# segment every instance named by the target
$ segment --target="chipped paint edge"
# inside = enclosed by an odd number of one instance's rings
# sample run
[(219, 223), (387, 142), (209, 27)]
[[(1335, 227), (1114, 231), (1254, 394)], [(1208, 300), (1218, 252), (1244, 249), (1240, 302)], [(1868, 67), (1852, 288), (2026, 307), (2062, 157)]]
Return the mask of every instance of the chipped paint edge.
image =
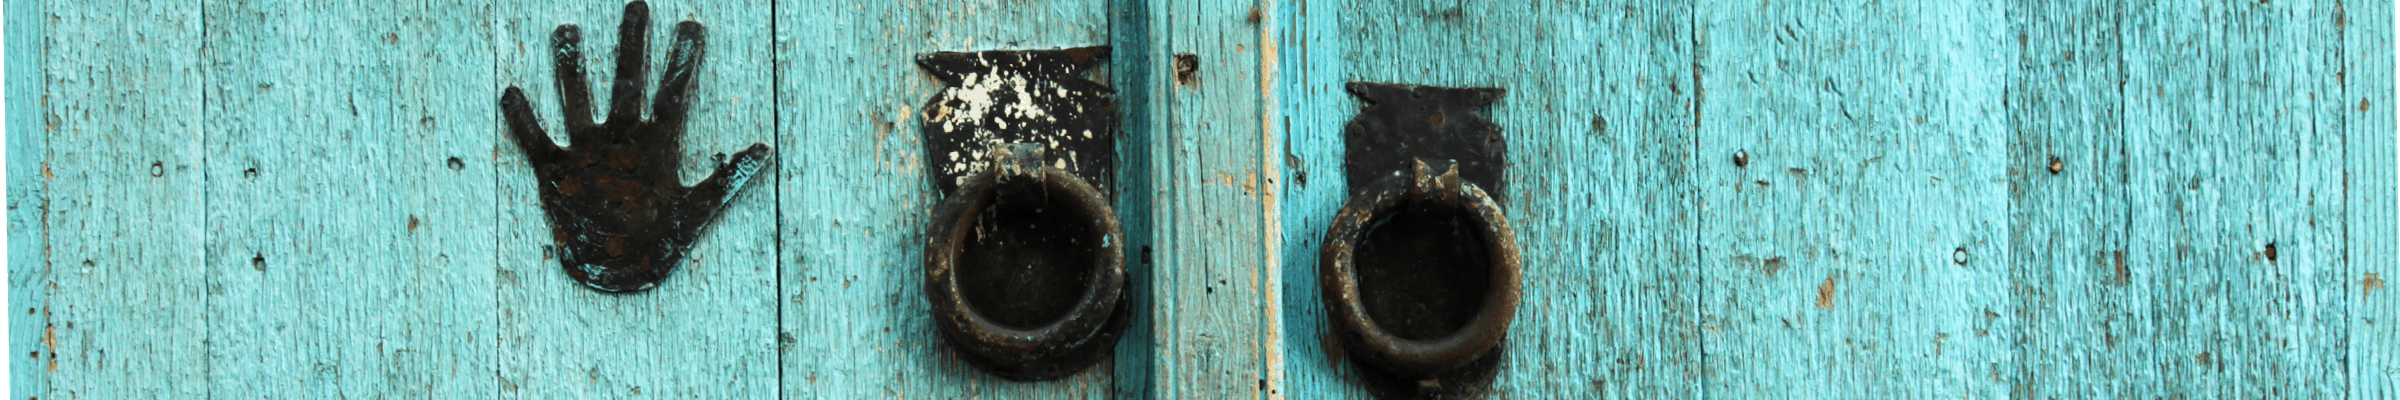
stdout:
[(1282, 154), (1284, 144), (1275, 123), (1279, 116), (1280, 103), (1277, 94), (1280, 43), (1276, 39), (1278, 4), (1275, 0), (1261, 0), (1254, 13), (1259, 16), (1258, 29), (1260, 107), (1262, 176), (1269, 181), (1259, 186), (1263, 220), (1261, 237), (1263, 266), (1266, 282), (1261, 291), (1265, 295), (1263, 355), (1266, 368), (1262, 371), (1266, 385), (1260, 395), (1267, 399), (1283, 399), (1284, 376), (1283, 315), (1282, 248), (1283, 236), (1280, 211), (1280, 186), (1276, 180), (1283, 175)]

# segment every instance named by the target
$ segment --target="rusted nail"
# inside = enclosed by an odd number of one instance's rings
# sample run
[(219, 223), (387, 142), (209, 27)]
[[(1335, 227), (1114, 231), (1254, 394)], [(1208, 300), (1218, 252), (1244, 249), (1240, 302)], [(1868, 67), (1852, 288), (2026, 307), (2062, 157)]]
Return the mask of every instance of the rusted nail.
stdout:
[(2052, 156), (2049, 160), (2048, 169), (2051, 174), (2056, 175), (2062, 172), (2064, 167), (2063, 160), (2056, 156)]
[(1968, 261), (1968, 253), (1964, 247), (1957, 247), (1952, 254), (1952, 261), (1958, 265), (1965, 265)]
[(994, 163), (998, 166), (1002, 179), (1021, 177), (1040, 178), (1046, 159), (1041, 143), (1014, 143), (1000, 146), (993, 150), (995, 158)]
[(1745, 168), (1749, 163), (1749, 157), (1746, 151), (1737, 150), (1732, 159), (1733, 163), (1738, 168)]
[(1198, 77), (1199, 62), (1196, 54), (1188, 53), (1179, 53), (1173, 56), (1173, 61), (1174, 75), (1179, 84), (1187, 85), (1196, 84)]

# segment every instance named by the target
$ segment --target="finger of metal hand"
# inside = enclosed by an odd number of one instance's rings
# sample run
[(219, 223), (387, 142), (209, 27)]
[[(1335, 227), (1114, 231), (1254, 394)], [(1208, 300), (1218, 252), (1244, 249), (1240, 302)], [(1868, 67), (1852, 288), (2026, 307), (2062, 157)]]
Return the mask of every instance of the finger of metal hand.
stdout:
[[(652, 107), (654, 122), (668, 128), (656, 131), (669, 136), (680, 134), (683, 129), (678, 129), (686, 120), (690, 106), (689, 95), (695, 76), (705, 56), (705, 30), (698, 22), (685, 21), (678, 24), (676, 30), (677, 39), (672, 48), (665, 73)], [(664, 144), (679, 139), (675, 137), (651, 138)]]
[(646, 83), (646, 35), (649, 22), (649, 10), (646, 3), (637, 1), (627, 5), (622, 22), (619, 27), (619, 39), (616, 58), (617, 65), (612, 92), (611, 110), (606, 125), (624, 127), (638, 121), (641, 114), (638, 104)]
[[(592, 98), (588, 84), (588, 76), (582, 61), (580, 29), (574, 24), (560, 25), (552, 36), (555, 77), (559, 89), (561, 104), (567, 130), (570, 134), (587, 131), (594, 124)], [(570, 140), (583, 140), (571, 136)]]
[(736, 154), (723, 164), (709, 177), (691, 188), (686, 195), (686, 206), (698, 212), (711, 212), (737, 194), (770, 162), (771, 149), (763, 144), (754, 144), (746, 149)]
[(537, 116), (518, 87), (508, 87), (501, 100), (503, 116), (516, 142), (532, 162), (538, 164), (550, 162), (559, 157), (562, 151), (541, 128)]

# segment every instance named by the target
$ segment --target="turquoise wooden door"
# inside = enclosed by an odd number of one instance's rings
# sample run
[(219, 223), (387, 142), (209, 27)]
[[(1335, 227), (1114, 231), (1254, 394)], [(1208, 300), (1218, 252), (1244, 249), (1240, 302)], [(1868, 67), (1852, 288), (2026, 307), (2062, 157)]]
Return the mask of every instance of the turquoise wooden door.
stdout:
[[(655, 2), (651, 43), (666, 43), (672, 22), (705, 23), (710, 43), (682, 152), (697, 161), (767, 142), (778, 157), (657, 289), (623, 296), (584, 289), (558, 268), (528, 161), (511, 144), (496, 104), (504, 87), (520, 86), (553, 130), (560, 119), (547, 46), (558, 24), (583, 27), (586, 65), (609, 65), (622, 2), (29, 1), (6, 2), (10, 359), (13, 398), (1363, 398), (1353, 365), (1331, 352), (1315, 275), (1319, 240), (1346, 193), (1340, 127), (1364, 105), (1341, 89), (1356, 80), (1509, 90), (1487, 113), (1510, 138), (1508, 212), (1526, 256), (1525, 292), (1491, 396), (1511, 398), (2388, 398), (2400, 396), (2400, 298), (2387, 281), (2398, 278), (2392, 3), (2329, 0), (2192, 4), (1955, 1), (1864, 5), (1615, 1), (1461, 2), (1008, 0), (937, 2), (723, 0)], [(921, 52), (1093, 46), (1116, 49), (1096, 79), (1117, 89), (1121, 113), (1117, 206), (1127, 234), (1135, 320), (1112, 359), (1066, 380), (1005, 382), (964, 365), (936, 337), (923, 299), (920, 232), (934, 198), (917, 135), (922, 105), (941, 85), (910, 63)], [(692, 161), (682, 177), (696, 182), (714, 166)]]

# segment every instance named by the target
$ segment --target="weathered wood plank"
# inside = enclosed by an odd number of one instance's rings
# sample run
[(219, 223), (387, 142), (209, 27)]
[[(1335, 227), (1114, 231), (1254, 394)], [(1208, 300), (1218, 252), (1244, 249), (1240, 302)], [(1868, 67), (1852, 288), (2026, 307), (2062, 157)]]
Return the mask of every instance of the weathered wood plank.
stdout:
[(2400, 289), (2400, 231), (2400, 176), (2400, 140), (2396, 140), (2395, 106), (2394, 55), (2394, 7), (2389, 1), (2347, 1), (2335, 4), (2334, 23), (2340, 30), (2340, 62), (2334, 71), (2340, 90), (2328, 105), (2339, 111), (2342, 120), (2340, 142), (2344, 144), (2343, 185), (2349, 214), (2342, 233), (2348, 238), (2343, 255), (2349, 267), (2334, 280), (2345, 290), (2335, 302), (2349, 306), (2345, 353), (2348, 397), (2352, 399), (2400, 398), (2400, 342)]
[[(2148, 312), (2138, 315), (2135, 322), (2149, 348), (2139, 360), (2153, 375), (2134, 380), (2148, 383), (2143, 391), (2158, 396), (2204, 397), (2226, 393), (2204, 353), (2214, 348), (2225, 306), (2219, 281), (2226, 264), (2249, 262), (2220, 236), (2230, 232), (2256, 234), (2226, 222), (2210, 211), (2248, 205), (2249, 198), (2223, 200), (2223, 177), (2205, 194), (2199, 185), (2219, 168), (2232, 167), (2229, 173), (2240, 174), (2242, 166), (2222, 159), (2219, 141), (2227, 140), (2215, 116), (2224, 101), (2206, 91), (2211, 66), (2190, 65), (2206, 60), (2198, 53), (2234, 44), (2204, 31), (2204, 10), (2194, 7), (2172, 7), (2130, 2), (2122, 23), (2126, 122), (2127, 169), (2146, 172), (2129, 175), (2127, 188), (2131, 215), (2128, 264), (2140, 278), (2139, 289), (2149, 295)], [(2195, 129), (2211, 129), (2213, 134), (2180, 134)], [(2247, 242), (2248, 236), (2231, 239)], [(2174, 83), (2175, 93), (2165, 91)]]
[(2268, 113), (2282, 118), (2256, 135), (2265, 140), (2264, 152), (2275, 160), (2265, 165), (2278, 181), (2263, 183), (2259, 189), (2270, 201), (2271, 247), (2261, 270), (2238, 281), (2236, 293), (2247, 335), (2236, 340), (2249, 343), (2251, 355), (2243, 360), (2245, 387), (2231, 397), (2316, 399), (2343, 396), (2351, 381), (2345, 367), (2324, 360), (2337, 360), (2349, 350), (2348, 322), (2359, 297), (2349, 288), (2346, 229), (2352, 208), (2344, 191), (2346, 148), (2344, 128), (2349, 103), (2343, 102), (2340, 42), (2343, 7), (2335, 0), (2271, 2), (2259, 10), (2267, 22), (2260, 27), (2271, 50), (2255, 58), (2263, 70), (2272, 72), (2258, 105), (2275, 107)]
[[(0, 4), (0, 19), (5, 19), (5, 78), (8, 101), (6, 105), (7, 239), (8, 307), (0, 307), (0, 312), (8, 312), (10, 393), (33, 398), (48, 393), (51, 360), (55, 360), (55, 350), (45, 340), (51, 315), (40, 311), (48, 306), (55, 267), (49, 260), (49, 176), (45, 176), (50, 129), (44, 116), (48, 115), (47, 64), (47, 23), (20, 22), (48, 20), (41, 2), (22, 0)], [(21, 314), (9, 310), (24, 308)]]
[(204, 260), (204, 165), (202, 106), (204, 78), (200, 2), (90, 1), (46, 3), (39, 19), (11, 22), (48, 24), (40, 59), (45, 103), (39, 107), (48, 142), (43, 157), (49, 212), (41, 229), (49, 237), (43, 263), (49, 269), (48, 303), (37, 305), (49, 319), (40, 337), (52, 357), (39, 363), (49, 373), (48, 392), (17, 394), (55, 398), (193, 398), (207, 395), (205, 344), (208, 325)]
[(1549, 37), (1549, 49), (1533, 48), (1527, 58), (1547, 53), (1547, 70), (1530, 72), (1510, 93), (1518, 113), (1529, 122), (1512, 140), (1511, 204), (1528, 266), (1525, 299), (1540, 299), (1519, 310), (1520, 332), (1499, 387), (1507, 395), (1536, 397), (1557, 393), (1591, 393), (1610, 398), (1688, 398), (1703, 395), (1702, 293), (1706, 282), (1698, 238), (1696, 170), (1710, 160), (1698, 152), (1699, 101), (1707, 95), (1696, 74), (1694, 5), (1662, 1), (1571, 1), (1532, 11), (1555, 20), (1530, 32), (1536, 40)]
[(1511, 330), (1508, 353), (1494, 385), (1500, 396), (1539, 397), (1570, 393), (1609, 398), (1700, 397), (1699, 274), (1693, 188), (1695, 82), (1690, 5), (1631, 1), (1567, 1), (1525, 7), (1496, 4), (1465, 6), (1385, 2), (1310, 2), (1281, 14), (1292, 21), (1281, 35), (1286, 56), (1276, 85), (1288, 137), (1282, 210), (1285, 394), (1300, 398), (1363, 398), (1350, 363), (1327, 353), (1328, 340), (1315, 269), (1325, 227), (1348, 194), (1343, 176), (1342, 127), (1364, 104), (1341, 88), (1348, 80), (1504, 88), (1509, 92), (1487, 111), (1510, 142), (1508, 209), (1525, 256), (1524, 299)]
[(2339, 217), (2339, 206), (2314, 206), (2332, 192), (2329, 179), (2297, 170), (2341, 157), (2327, 154), (2317, 129), (2331, 129), (2332, 121), (2317, 121), (2321, 108), (2313, 105), (2337, 79), (2316, 53), (2328, 45), (2331, 9), (2307, 2), (2264, 4), (2212, 4), (2202, 7), (2162, 4), (2128, 4), (2123, 26), (2128, 192), (2132, 214), (2128, 264), (2151, 297), (2149, 313), (2136, 324), (2150, 333), (2150, 354), (2136, 361), (2158, 373), (2152, 394), (2241, 397), (2319, 397), (2347, 385), (2338, 369), (2324, 362), (2346, 346), (2335, 321), (2347, 320), (2339, 277), (2339, 239), (2311, 228)]
[(1161, 353), (1155, 342), (1160, 335), (1154, 328), (1161, 315), (1154, 294), (1161, 291), (1154, 282), (1158, 270), (1155, 253), (1158, 236), (1156, 202), (1165, 192), (1157, 189), (1156, 168), (1163, 160), (1153, 158), (1151, 149), (1164, 140), (1156, 128), (1166, 116), (1152, 113), (1174, 73), (1171, 59), (1158, 57), (1162, 52), (1153, 51), (1155, 23), (1147, 0), (1109, 0), (1107, 40), (1112, 47), (1109, 83), (1118, 91), (1119, 117), (1116, 205), (1126, 239), (1127, 305), (1133, 311), (1115, 352), (1111, 397), (1122, 399), (1158, 399), (1155, 368)]
[(1702, 87), (1697, 185), (1701, 194), (1699, 262), (1705, 265), (1704, 324), (1707, 395), (1735, 397), (1804, 396), (1890, 398), (2002, 397), (2013, 352), (2006, 336), (1977, 333), (2008, 331), (1996, 317), (2011, 312), (2007, 223), (2007, 127), (2001, 99), (2013, 61), (2000, 5), (1974, 1), (1897, 4), (1839, 5), (1728, 1), (1697, 6)]
[(1343, 148), (1340, 124), (1356, 112), (1358, 102), (1348, 99), (1340, 79), (1347, 74), (1341, 56), (1350, 36), (1341, 34), (1343, 3), (1327, 1), (1281, 5), (1271, 17), (1279, 56), (1272, 83), (1274, 115), (1269, 129), (1277, 131), (1283, 142), (1268, 144), (1284, 151), (1273, 184), (1277, 202), (1279, 264), (1280, 317), (1276, 357), (1279, 370), (1270, 392), (1288, 398), (1338, 399), (1362, 397), (1339, 373), (1343, 361), (1325, 350), (1338, 344), (1331, 342), (1316, 278), (1319, 244), (1336, 210), (1348, 195), (1340, 158)]
[(812, 1), (778, 3), (774, 13), (778, 148), (783, 149), (778, 176), (782, 271), (783, 387), (787, 396), (823, 398), (892, 397), (919, 398), (1088, 398), (1109, 396), (1114, 367), (1105, 363), (1063, 380), (1034, 383), (1008, 382), (966, 365), (943, 340), (931, 321), (923, 289), (923, 232), (932, 204), (940, 198), (928, 179), (921, 132), (923, 106), (942, 84), (913, 64), (925, 52), (1082, 47), (1107, 43), (1109, 16), (1101, 0), (1066, 0), (1026, 2), (973, 0), (928, 3)]
[(2008, 12), (2019, 53), (2007, 93), (2010, 136), (2007, 163), (2009, 190), (2008, 260), (2015, 301), (2012, 312), (1995, 318), (2014, 330), (1979, 328), (2014, 342), (2017, 359), (2010, 374), (2011, 398), (2128, 398), (2149, 395), (2155, 382), (2141, 378), (2151, 369), (2140, 361), (2149, 355), (2144, 329), (2136, 325), (2148, 311), (2146, 292), (2132, 285), (2136, 277), (2124, 261), (2128, 219), (2122, 104), (2118, 27), (2123, 5), (2116, 2), (2011, 1)]
[(191, 173), (204, 175), (207, 201), (208, 331), (208, 380), (212, 393), (315, 398), (369, 397), (401, 392), (453, 398), (491, 396), (491, 344), (494, 337), (492, 283), (493, 128), (499, 125), (486, 91), (493, 61), (482, 6), (466, 2), (333, 4), (300, 1), (220, 2), (206, 4), (206, 164)]
[[(1188, 2), (1152, 2), (1117, 12), (1136, 13), (1149, 22), (1136, 27), (1146, 41), (1122, 45), (1152, 61), (1134, 89), (1149, 92), (1144, 103), (1130, 105), (1127, 112), (1151, 114), (1141, 125), (1128, 125), (1128, 131), (1144, 139), (1128, 156), (1149, 158), (1148, 182), (1151, 199), (1147, 213), (1154, 244), (1142, 250), (1150, 264), (1151, 338), (1157, 358), (1150, 365), (1152, 393), (1161, 398), (1251, 398), (1269, 396), (1276, 362), (1277, 262), (1273, 249), (1279, 236), (1274, 218), (1277, 161), (1268, 155), (1278, 140), (1268, 127), (1266, 87), (1276, 47), (1261, 47), (1269, 32), (1262, 25), (1273, 8), (1254, 2), (1219, 0)], [(1181, 71), (1172, 60), (1188, 55), (1192, 62)]]
[[(776, 196), (769, 179), (761, 179), (733, 200), (690, 250), (682, 266), (654, 289), (627, 295), (591, 291), (567, 276), (547, 251), (555, 244), (538, 199), (533, 171), (497, 121), (483, 140), (495, 142), (498, 194), (495, 289), (498, 293), (497, 389), (504, 398), (602, 398), (648, 396), (687, 398), (763, 398), (776, 396), (780, 388), (775, 343), (777, 312)], [(718, 2), (651, 2), (651, 25), (647, 33), (651, 69), (642, 105), (656, 92), (676, 24), (690, 19), (706, 26), (706, 56), (696, 80), (688, 131), (681, 144), (684, 154), (683, 183), (695, 183), (714, 170), (720, 156), (756, 143), (773, 143), (774, 69), (771, 63), (768, 0), (728, 0)], [(522, 87), (553, 140), (568, 145), (550, 55), (552, 33), (561, 24), (579, 25), (583, 39), (583, 58), (597, 105), (609, 99), (624, 3), (547, 1), (497, 5), (490, 13), (498, 82), (457, 95), (486, 106), (476, 115), (496, 115), (497, 96), (508, 86)]]

